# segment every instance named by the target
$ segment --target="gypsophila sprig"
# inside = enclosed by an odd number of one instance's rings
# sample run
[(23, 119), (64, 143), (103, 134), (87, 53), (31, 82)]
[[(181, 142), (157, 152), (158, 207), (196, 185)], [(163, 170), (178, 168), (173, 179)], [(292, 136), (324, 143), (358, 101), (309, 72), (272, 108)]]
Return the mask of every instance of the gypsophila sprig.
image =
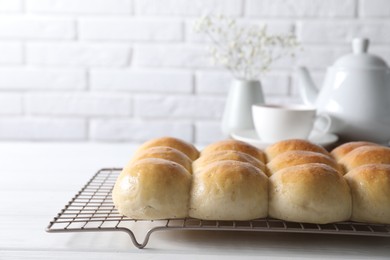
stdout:
[(296, 38), (293, 34), (283, 35), (273, 35), (268, 33), (266, 25), (262, 26), (255, 25), (239, 26), (234, 19), (220, 15), (218, 16), (204, 16), (196, 21), (194, 28), (196, 32), (202, 33), (206, 34), (211, 41), (210, 52), (214, 64), (218, 63), (228, 69), (236, 78), (250, 80), (256, 79), (270, 68), (272, 63), (288, 55), (294, 56), (295, 50), (298, 45)]

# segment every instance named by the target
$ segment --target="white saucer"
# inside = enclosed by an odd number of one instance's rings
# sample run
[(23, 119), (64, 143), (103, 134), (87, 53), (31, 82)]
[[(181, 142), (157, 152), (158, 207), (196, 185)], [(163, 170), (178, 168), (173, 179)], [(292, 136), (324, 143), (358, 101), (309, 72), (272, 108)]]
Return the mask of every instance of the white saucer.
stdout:
[[(249, 129), (251, 130), (242, 130), (234, 132), (231, 134), (232, 138), (237, 140), (246, 142), (255, 146), (259, 148), (263, 149), (273, 143), (271, 142), (267, 142), (260, 140), (257, 134), (254, 129)], [(338, 136), (334, 134), (330, 133), (320, 133), (316, 131), (313, 131), (310, 135), (308, 139), (308, 141), (309, 141), (314, 143), (325, 147), (338, 141)]]

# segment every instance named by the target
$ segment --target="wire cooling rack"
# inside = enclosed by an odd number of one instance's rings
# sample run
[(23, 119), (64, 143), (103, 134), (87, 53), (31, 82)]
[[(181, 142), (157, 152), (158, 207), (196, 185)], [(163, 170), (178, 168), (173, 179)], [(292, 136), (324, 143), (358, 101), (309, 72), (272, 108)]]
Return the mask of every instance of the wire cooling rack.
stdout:
[[(129, 234), (134, 245), (139, 248), (144, 248), (147, 244), (152, 233), (156, 231), (167, 230), (204, 230), (235, 231), (270, 232), (306, 233), (327, 234), (357, 235), (368, 236), (379, 236), (390, 237), (390, 225), (372, 224), (349, 222), (343, 222), (328, 224), (315, 224), (288, 222), (280, 220), (267, 218), (248, 221), (209, 221), (190, 218), (157, 220), (153, 221), (147, 220), (136, 220), (125, 217), (119, 214), (115, 208), (111, 196), (113, 187), (121, 169), (117, 168), (102, 169), (93, 176), (87, 183), (50, 223), (46, 229), (47, 232), (77, 232), (110, 231), (122, 231)], [(140, 229), (145, 229), (146, 226), (146, 231), (143, 235), (143, 240), (141, 243), (137, 238), (135, 230)]]

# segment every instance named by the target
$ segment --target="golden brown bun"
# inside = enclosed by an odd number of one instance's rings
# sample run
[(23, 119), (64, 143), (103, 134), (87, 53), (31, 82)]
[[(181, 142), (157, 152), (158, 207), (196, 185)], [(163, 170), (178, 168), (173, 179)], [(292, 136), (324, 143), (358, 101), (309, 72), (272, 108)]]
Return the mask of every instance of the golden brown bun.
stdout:
[(375, 223), (390, 224), (390, 165), (378, 164), (369, 164), (354, 169), (344, 176), (351, 189), (352, 194), (353, 208), (351, 220), (361, 222)]
[(340, 161), (343, 157), (353, 150), (359, 147), (366, 146), (372, 146), (379, 145), (374, 143), (362, 141), (356, 141), (354, 142), (349, 142), (341, 145), (335, 148), (331, 151), (331, 155), (337, 160), (335, 161)]
[(231, 150), (227, 150), (225, 151), (218, 151), (204, 155), (200, 156), (198, 159), (193, 162), (193, 172), (196, 172), (201, 171), (210, 164), (217, 161), (231, 160), (235, 161), (239, 161), (249, 163), (251, 164), (265, 173), (266, 173), (266, 167), (264, 163), (252, 156), (238, 151)]
[(328, 223), (348, 220), (351, 215), (352, 206), (350, 190), (347, 183), (341, 174), (329, 166), (324, 164), (312, 163), (313, 164), (298, 165), (283, 169), (272, 175), (269, 179), (269, 216), (288, 221), (324, 224)]
[(321, 153), (325, 155), (330, 156), (329, 152), (328, 152), (322, 147), (305, 140), (301, 139), (289, 139), (291, 140), (286, 140), (275, 143), (267, 147), (265, 151), (268, 161), (269, 162), (270, 161), (278, 155), (288, 151), (300, 150), (301, 151), (309, 151)]
[(207, 154), (217, 152), (215, 151), (233, 150), (245, 153), (250, 155), (254, 157), (264, 163), (265, 163), (265, 156), (264, 152), (257, 148), (247, 143), (241, 141), (233, 140), (224, 140), (222, 141), (216, 142), (211, 144), (204, 148), (204, 149), (201, 153), (202, 156), (206, 156)]
[(136, 153), (147, 149), (151, 147), (160, 146), (165, 146), (173, 148), (178, 150), (182, 152), (188, 156), (191, 160), (196, 160), (199, 156), (199, 152), (196, 148), (196, 147), (191, 144), (179, 139), (171, 137), (160, 137), (162, 138), (158, 138), (150, 140), (141, 145), (137, 150)]
[(135, 162), (143, 159), (150, 158), (158, 158), (167, 160), (175, 162), (181, 165), (185, 168), (191, 173), (192, 173), (192, 160), (185, 154), (176, 149), (169, 147), (161, 146), (157, 146), (155, 147), (151, 147), (145, 150), (140, 151), (134, 156), (130, 162), (127, 167), (128, 167)]
[(342, 158), (339, 162), (344, 168), (344, 171), (347, 172), (359, 166), (367, 164), (390, 164), (390, 148), (382, 146), (363, 146), (358, 148), (357, 148), (352, 151)]
[(334, 159), (330, 157), (320, 153), (308, 151), (288, 151), (277, 156), (268, 163), (267, 165), (270, 175), (275, 173), (280, 170), (288, 167), (310, 163), (322, 163), (327, 165), (331, 167), (340, 172), (340, 167)]
[(138, 161), (122, 171), (115, 184), (112, 197), (114, 203), (120, 214), (136, 219), (153, 219), (176, 218), (182, 218), (188, 216), (188, 205), (192, 175), (182, 166), (174, 162), (161, 159), (149, 158)]
[(194, 173), (191, 194), (189, 214), (190, 217), (209, 220), (248, 220), (267, 216), (268, 206), (268, 180), (267, 176), (251, 164), (237, 161), (231, 161), (227, 160), (225, 161), (215, 162), (211, 164), (202, 171)]

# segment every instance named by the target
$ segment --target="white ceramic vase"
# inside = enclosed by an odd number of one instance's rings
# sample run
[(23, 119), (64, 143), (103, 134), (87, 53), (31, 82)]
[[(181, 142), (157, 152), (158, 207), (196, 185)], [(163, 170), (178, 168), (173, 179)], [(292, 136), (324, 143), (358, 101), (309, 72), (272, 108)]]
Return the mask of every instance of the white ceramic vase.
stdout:
[(242, 80), (234, 79), (231, 84), (228, 94), (222, 119), (222, 131), (224, 135), (229, 136), (233, 132), (240, 130), (249, 129), (253, 129), (254, 127), (252, 116), (252, 104), (264, 104), (264, 97), (260, 81), (256, 80)]

